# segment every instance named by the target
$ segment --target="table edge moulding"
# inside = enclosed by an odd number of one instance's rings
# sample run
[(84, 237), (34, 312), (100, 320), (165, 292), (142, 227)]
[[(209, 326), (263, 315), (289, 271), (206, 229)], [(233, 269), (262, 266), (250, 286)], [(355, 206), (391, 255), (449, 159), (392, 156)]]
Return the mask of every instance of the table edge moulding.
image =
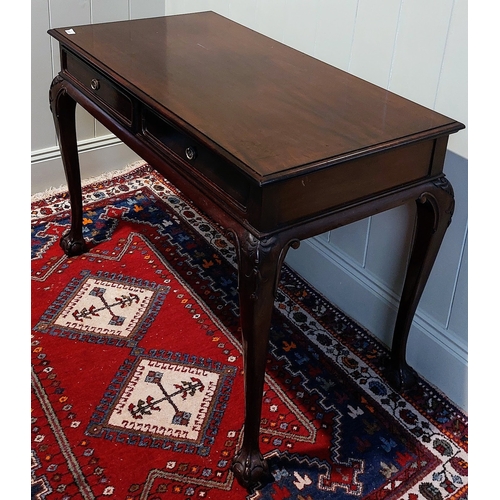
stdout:
[(87, 251), (82, 232), (83, 205), (74, 110), (77, 103), (176, 186), (231, 237), (236, 246), (245, 387), (244, 435), (231, 467), (239, 483), (251, 490), (269, 479), (268, 464), (258, 448), (263, 387), (271, 317), (280, 270), (288, 248), (298, 246), (302, 240), (414, 200), (418, 217), (394, 332), (388, 378), (395, 389), (403, 391), (415, 382), (416, 374), (406, 361), (406, 346), (412, 319), (454, 210), (453, 188), (442, 172), (449, 135), (465, 128), (462, 124), (293, 49), (212, 12), (190, 14), (52, 29), (48, 33), (59, 42), (62, 69), (52, 82), (49, 97), (70, 196), (72, 224), (59, 243), (66, 254), (73, 257)]

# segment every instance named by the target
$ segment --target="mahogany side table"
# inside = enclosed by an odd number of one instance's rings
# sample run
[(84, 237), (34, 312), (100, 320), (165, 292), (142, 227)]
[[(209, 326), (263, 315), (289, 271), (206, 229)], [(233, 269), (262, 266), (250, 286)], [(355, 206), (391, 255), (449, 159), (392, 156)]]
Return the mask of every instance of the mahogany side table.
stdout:
[(417, 306), (454, 209), (453, 189), (442, 171), (449, 135), (463, 129), (464, 125), (306, 55), (211, 12), (199, 13), (48, 30), (60, 44), (61, 70), (50, 87), (50, 104), (58, 136), (71, 201), (71, 228), (61, 239), (62, 250), (71, 256), (83, 253), (86, 248), (82, 232), (82, 196), (74, 110), (77, 102), (147, 162), (167, 178), (233, 237), (238, 255), (240, 315), (243, 339), (245, 390), (244, 442), (233, 460), (233, 472), (242, 485), (251, 488), (268, 474), (267, 463), (259, 451), (259, 433), (264, 375), (274, 297), (282, 263), (289, 247), (296, 247), (304, 239), (414, 200), (417, 206), (416, 230), (393, 338), (391, 376), (393, 385), (401, 390), (411, 385), (416, 376), (405, 360), (407, 337)]

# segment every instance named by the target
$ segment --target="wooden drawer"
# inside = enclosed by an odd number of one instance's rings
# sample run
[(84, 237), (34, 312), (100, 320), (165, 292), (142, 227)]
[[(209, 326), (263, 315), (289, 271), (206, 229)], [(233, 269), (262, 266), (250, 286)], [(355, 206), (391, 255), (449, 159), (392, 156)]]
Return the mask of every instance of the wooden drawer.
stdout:
[(105, 77), (97, 70), (86, 63), (70, 52), (62, 50), (62, 67), (68, 73), (89, 91), (93, 95), (105, 103), (113, 113), (123, 120), (126, 124), (131, 125), (133, 116), (133, 106), (131, 98), (115, 84)]
[(262, 202), (262, 213), (266, 217), (251, 222), (263, 231), (322, 214), (333, 208), (337, 208), (389, 191), (398, 187), (425, 180), (430, 177), (435, 141), (427, 140), (363, 157), (280, 182), (272, 183), (264, 187)]
[(142, 131), (145, 138), (158, 146), (170, 156), (174, 155), (176, 160), (180, 159), (200, 173), (227, 194), (242, 210), (246, 207), (250, 189), (250, 180), (232, 164), (180, 130), (174, 125), (145, 106), (142, 115)]

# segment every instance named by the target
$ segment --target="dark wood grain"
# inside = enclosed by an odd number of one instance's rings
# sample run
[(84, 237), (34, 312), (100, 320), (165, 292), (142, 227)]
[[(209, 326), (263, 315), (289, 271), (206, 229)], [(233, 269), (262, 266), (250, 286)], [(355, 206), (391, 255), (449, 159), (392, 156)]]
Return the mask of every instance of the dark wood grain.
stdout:
[(404, 141), (416, 140), (423, 131), (435, 130), (436, 134), (457, 129), (457, 123), (450, 119), (248, 29), (213, 12), (74, 27), (75, 35), (69, 35), (61, 28), (51, 34), (70, 46), (87, 53), (97, 66), (114, 73), (117, 79), (134, 92), (140, 90), (160, 112), (180, 116), (190, 131), (214, 143), (214, 147), (225, 151), (241, 162), (256, 179), (263, 180), (285, 171), (313, 168), (318, 160), (343, 158)]

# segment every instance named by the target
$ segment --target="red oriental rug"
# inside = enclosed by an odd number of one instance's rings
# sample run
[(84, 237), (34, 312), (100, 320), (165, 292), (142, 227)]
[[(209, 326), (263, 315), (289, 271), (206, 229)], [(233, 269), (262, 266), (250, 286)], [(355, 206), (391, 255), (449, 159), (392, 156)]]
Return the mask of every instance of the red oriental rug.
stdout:
[(242, 352), (238, 322), (237, 277), (233, 245), (170, 184), (142, 162), (84, 187), (84, 227), (90, 250), (80, 257), (66, 258), (59, 246), (59, 239), (70, 223), (68, 193), (59, 190), (32, 199), (32, 499), (282, 499), (360, 499), (434, 500), (467, 498), (467, 417), (422, 379), (406, 396), (394, 392), (386, 383), (382, 373), (389, 352), (372, 336), (330, 303), (285, 265), (276, 301), (271, 334), (261, 428), (261, 449), (270, 462), (274, 481), (251, 493), (238, 486), (229, 467), (240, 442), (243, 419)]

